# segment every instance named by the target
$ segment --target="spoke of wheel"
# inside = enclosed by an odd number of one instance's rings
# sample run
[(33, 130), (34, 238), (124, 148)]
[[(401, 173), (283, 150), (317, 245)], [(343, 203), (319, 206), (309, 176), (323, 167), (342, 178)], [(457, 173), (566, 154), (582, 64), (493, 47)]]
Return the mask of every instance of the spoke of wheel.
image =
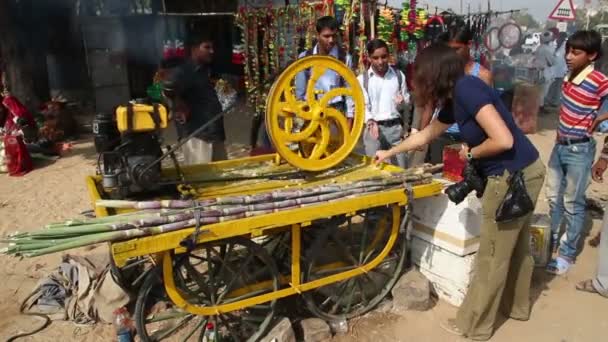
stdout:
[(284, 129), (286, 133), (292, 133), (293, 131), (293, 118), (291, 117), (285, 117), (284, 120)]
[(206, 325), (208, 320), (203, 318), (201, 318), (199, 323), (195, 326), (193, 330), (181, 339), (181, 342), (187, 342), (194, 334), (194, 333), (202, 327)]
[(361, 293), (361, 297), (364, 304), (362, 305), (366, 306), (369, 304), (369, 300), (361, 283), (361, 281), (360, 277), (356, 277), (356, 283), (358, 288)]
[(333, 99), (340, 96), (352, 96), (353, 92), (351, 88), (348, 88), (343, 87), (339, 88), (336, 88), (332, 89), (326, 93), (324, 95), (319, 101), (319, 105), (322, 107), (328, 107), (329, 102)]
[[(191, 276), (190, 278), (195, 282), (199, 289), (203, 292), (205, 292), (205, 290), (208, 290), (208, 284), (198, 276), (195, 274), (202, 275), (188, 263), (187, 263), (183, 266), (185, 267), (187, 272), (190, 272)], [(209, 276), (211, 276), (210, 272), (208, 271)]]
[(358, 264), (357, 260), (355, 258), (349, 250), (343, 243), (340, 239), (336, 237), (332, 234), (331, 237), (334, 242), (338, 245), (343, 252), (343, 256), (345, 256), (351, 262), (353, 266), (357, 266)]
[(337, 287), (336, 291), (330, 296), (325, 299), (319, 306), (321, 308), (325, 306), (333, 301), (335, 302), (339, 297), (339, 296), (347, 284), (348, 282), (346, 281), (342, 281)]
[(355, 284), (357, 283), (356, 278), (352, 278), (348, 281), (352, 283), (351, 284), (349, 287), (350, 289), (348, 297), (348, 301), (346, 306), (345, 313), (349, 313), (352, 303), (353, 298), (355, 291)]
[(231, 267), (230, 268), (226, 262), (227, 259), (228, 261), (227, 255), (228, 257), (228, 251), (224, 257), (223, 257), (216, 251), (212, 249), (213, 253), (218, 256), (219, 260), (222, 265), (222, 267), (227, 269), (228, 271), (234, 275), (234, 274), (238, 274), (234, 271)]
[(349, 230), (350, 234), (349, 233), (350, 239), (350, 244), (351, 246), (354, 245), (354, 231), (352, 221), (352, 217), (349, 217), (347, 220), (347, 229)]
[(209, 285), (210, 289), (209, 294), (211, 302), (210, 302), (212, 306), (216, 305), (216, 301), (215, 300), (216, 296), (215, 289), (215, 278), (214, 271), (213, 262), (210, 261), (211, 257), (210, 256), (211, 254), (209, 250), (211, 248), (207, 247), (206, 248), (206, 253), (208, 260), (208, 265), (207, 272), (209, 275)]
[(163, 330), (162, 330), (157, 333), (161, 333), (157, 336), (156, 337), (156, 332), (151, 336), (153, 341), (154, 340), (158, 340), (158, 341), (162, 340), (171, 335), (191, 320), (194, 316), (190, 315), (181, 320), (178, 324), (174, 325), (171, 329), (165, 331)]
[(326, 71), (327, 67), (320, 65), (314, 65), (310, 71), (310, 77), (307, 84), (306, 95), (306, 101), (311, 104), (316, 102), (315, 93), (315, 88), (316, 84), (319, 79)]
[(243, 276), (243, 272), (244, 267), (248, 265), (253, 259), (255, 255), (253, 253), (248, 256), (248, 257), (244, 263), (240, 266), (235, 276), (231, 279), (230, 283), (226, 286), (225, 290), (218, 296), (218, 302), (220, 302), (224, 297), (227, 294), (231, 291), (233, 286), (235, 282), (238, 278)]
[(358, 265), (362, 265), (362, 264), (364, 257), (365, 249), (365, 245), (367, 241), (368, 227), (366, 226), (364, 226), (361, 238), (361, 241), (359, 249), (359, 254)]
[[(331, 314), (335, 314), (338, 309), (340, 308), (340, 304), (341, 304), (344, 297), (347, 297), (345, 296), (339, 296), (333, 307), (330, 311), (329, 313)], [(349, 279), (345, 282), (346, 284), (344, 291), (345, 290), (350, 286), (352, 279), (353, 278)]]
[(314, 146), (311, 154), (309, 159), (313, 160), (317, 160), (321, 158), (326, 151), (330, 141), (331, 133), (329, 126), (327, 121), (323, 121), (319, 126), (321, 131), (321, 137), (320, 141)]
[(345, 115), (336, 109), (334, 108), (328, 107), (324, 109), (325, 114), (331, 118), (335, 123), (336, 127), (338, 130), (338, 136), (342, 136), (345, 142), (350, 135), (350, 126), (347, 119)]
[(296, 115), (297, 115), (297, 102), (294, 102), (295, 107), (292, 107), (292, 103), (286, 102), (281, 102), (277, 103), (277, 112), (279, 116), (286, 117), (292, 117)]
[(319, 121), (308, 121), (308, 125), (304, 129), (299, 132), (290, 132), (288, 133), (283, 130), (276, 130), (277, 138), (283, 141), (288, 142), (300, 142), (305, 140), (313, 135), (319, 126)]
[[(288, 86), (283, 89), (283, 94), (286, 102), (287, 108), (292, 109), (294, 109), (298, 108), (298, 102), (294, 94), (293, 93), (293, 88), (294, 87)], [(284, 104), (283, 106), (279, 107), (282, 110), (285, 106)], [(281, 104), (283, 104), (282, 101)]]

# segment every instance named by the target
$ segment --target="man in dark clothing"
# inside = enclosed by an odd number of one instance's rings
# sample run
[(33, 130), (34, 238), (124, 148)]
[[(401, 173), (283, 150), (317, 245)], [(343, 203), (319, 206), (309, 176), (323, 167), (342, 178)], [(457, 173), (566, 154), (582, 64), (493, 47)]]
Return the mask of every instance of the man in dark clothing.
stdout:
[[(174, 101), (173, 114), (176, 121), (180, 135), (180, 139), (185, 137), (209, 122), (221, 112), (222, 108), (213, 84), (210, 78), (210, 65), (213, 59), (214, 51), (212, 39), (206, 37), (198, 37), (190, 46), (191, 58), (172, 70), (168, 75), (164, 85), (165, 91)], [(227, 158), (226, 150), (224, 145), (225, 137), (223, 118), (219, 118), (202, 131), (185, 143), (182, 149), (185, 157), (185, 164), (189, 165), (205, 163), (212, 161), (223, 160)]]

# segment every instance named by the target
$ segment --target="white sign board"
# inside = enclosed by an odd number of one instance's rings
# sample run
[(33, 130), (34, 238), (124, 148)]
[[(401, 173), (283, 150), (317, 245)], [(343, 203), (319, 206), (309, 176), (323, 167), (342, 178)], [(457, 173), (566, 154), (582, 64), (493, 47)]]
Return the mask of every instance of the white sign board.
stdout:
[(548, 19), (561, 20), (572, 21), (576, 19), (576, 15), (572, 0), (560, 0), (556, 6), (550, 14)]
[(565, 22), (558, 22), (556, 26), (556, 27), (559, 31), (560, 32), (566, 32), (567, 30), (568, 24)]

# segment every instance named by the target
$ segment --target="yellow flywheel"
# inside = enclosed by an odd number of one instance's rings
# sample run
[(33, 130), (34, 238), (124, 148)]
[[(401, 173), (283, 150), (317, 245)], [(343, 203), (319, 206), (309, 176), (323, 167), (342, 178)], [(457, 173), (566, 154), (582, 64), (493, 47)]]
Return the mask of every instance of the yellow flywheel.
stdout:
[[(356, 146), (364, 126), (365, 104), (363, 92), (355, 74), (344, 64), (332, 57), (324, 56), (311, 56), (294, 61), (277, 79), (270, 90), (266, 105), (266, 124), (267, 130), (278, 154), (294, 167), (310, 171), (320, 171), (333, 167), (344, 160)], [(317, 90), (316, 83), (322, 77), (341, 77), (344, 81), (341, 86), (325, 92)], [(297, 98), (295, 86), (295, 80), (297, 75), (304, 72), (309, 75), (303, 98)], [(351, 126), (347, 117), (346, 109), (333, 105), (337, 102), (344, 102), (352, 101), (354, 112)]]

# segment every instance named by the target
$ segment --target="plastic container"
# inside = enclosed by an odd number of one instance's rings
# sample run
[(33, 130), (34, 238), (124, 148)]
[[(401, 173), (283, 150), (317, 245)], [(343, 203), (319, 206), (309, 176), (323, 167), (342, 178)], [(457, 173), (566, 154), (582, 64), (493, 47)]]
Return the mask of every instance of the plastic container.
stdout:
[[(118, 130), (122, 133), (129, 132), (130, 129), (133, 132), (146, 132), (167, 127), (168, 117), (166, 108), (162, 105), (157, 105), (159, 118), (159, 127), (156, 127), (153, 117), (154, 107), (150, 105), (140, 104), (133, 104), (133, 117), (129, 118), (127, 106), (121, 106), (116, 109), (116, 119)], [(131, 123), (131, 127), (129, 127), (129, 120)]]
[(460, 144), (453, 144), (445, 147), (443, 153), (443, 161), (444, 165), (443, 172), (443, 177), (448, 180), (455, 182), (459, 182), (463, 180), (462, 173), (467, 163), (461, 159), (459, 155), (460, 150), (463, 146)]
[(207, 323), (207, 324), (203, 338), (202, 342), (216, 342), (216, 340), (215, 327), (213, 323)]
[(116, 332), (117, 342), (133, 342), (133, 336), (132, 332), (133, 328), (133, 323), (130, 317), (128, 310), (124, 307), (114, 310), (114, 324)]

